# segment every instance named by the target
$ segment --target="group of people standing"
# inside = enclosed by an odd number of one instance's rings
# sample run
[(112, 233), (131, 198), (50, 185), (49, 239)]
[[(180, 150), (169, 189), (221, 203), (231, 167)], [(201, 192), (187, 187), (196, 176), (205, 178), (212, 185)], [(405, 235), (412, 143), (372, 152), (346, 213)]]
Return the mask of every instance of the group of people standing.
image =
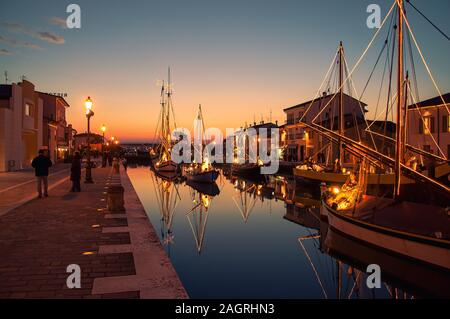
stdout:
[[(45, 155), (44, 150), (39, 150), (38, 156), (34, 158), (31, 164), (35, 170), (35, 174), (37, 183), (38, 198), (48, 197), (48, 181), (49, 169), (53, 164), (49, 157)], [(70, 173), (70, 179), (72, 183), (71, 192), (81, 192), (81, 179), (82, 161), (82, 157), (78, 151), (74, 153), (71, 164)], [(122, 164), (126, 172), (128, 164), (126, 158), (122, 158), (121, 160), (114, 158), (117, 163), (122, 163)], [(110, 161), (110, 167), (112, 164)]]

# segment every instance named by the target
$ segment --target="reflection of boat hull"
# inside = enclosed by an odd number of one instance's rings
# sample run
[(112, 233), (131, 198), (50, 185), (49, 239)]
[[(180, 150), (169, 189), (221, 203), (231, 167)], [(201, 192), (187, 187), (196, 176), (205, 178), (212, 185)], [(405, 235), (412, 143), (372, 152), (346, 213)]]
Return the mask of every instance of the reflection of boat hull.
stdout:
[(389, 251), (393, 253), (420, 261), (445, 269), (450, 270), (450, 241), (447, 240), (434, 238), (377, 225), (344, 214), (333, 209), (323, 202), (321, 209), (321, 215), (327, 215), (330, 228), (344, 234), (356, 239)]
[(301, 194), (295, 196), (293, 202), (297, 207), (320, 207), (321, 201), (312, 197), (313, 196), (306, 196), (310, 194)]
[(242, 175), (259, 175), (260, 173), (260, 166), (259, 166), (256, 164), (249, 163), (247, 164), (233, 164), (232, 167), (232, 172), (233, 174)]
[(379, 249), (374, 248), (334, 230), (328, 229), (322, 243), (322, 248), (330, 255), (348, 264), (365, 271), (368, 264), (377, 264), (381, 267), (383, 281), (387, 282), (392, 286), (396, 286), (401, 287), (411, 293), (416, 294), (420, 297), (427, 297), (450, 298), (450, 291), (448, 288), (448, 282), (450, 282), (450, 274), (424, 265), (420, 263), (412, 262), (408, 260), (383, 251)]
[(320, 228), (320, 220), (318, 216), (318, 209), (300, 208), (294, 205), (286, 205), (286, 213), (283, 218), (292, 222), (308, 228), (319, 230)]
[[(348, 174), (337, 173), (331, 172), (319, 172), (311, 170), (305, 170), (294, 168), (293, 172), (294, 172), (295, 177), (313, 181), (329, 183), (330, 184), (344, 184), (348, 178)], [(381, 185), (393, 185), (395, 177), (394, 174), (368, 174), (367, 180), (367, 184), (372, 185), (380, 184)], [(402, 175), (401, 180), (401, 184), (411, 184), (415, 181)]]
[(187, 180), (200, 183), (214, 183), (218, 177), (219, 176), (219, 172), (218, 171), (213, 169), (214, 170), (205, 171), (207, 172), (193, 173), (187, 172), (185, 176)]
[(188, 180), (187, 179), (186, 184), (189, 186), (200, 193), (210, 196), (215, 196), (219, 194), (220, 190), (218, 186), (215, 182), (213, 183), (199, 183), (194, 181)]

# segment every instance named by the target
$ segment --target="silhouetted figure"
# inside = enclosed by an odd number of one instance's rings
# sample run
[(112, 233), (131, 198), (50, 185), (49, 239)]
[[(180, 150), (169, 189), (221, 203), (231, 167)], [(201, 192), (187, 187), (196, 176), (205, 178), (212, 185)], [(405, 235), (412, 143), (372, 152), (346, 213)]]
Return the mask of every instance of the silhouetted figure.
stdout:
[(126, 158), (123, 158), (122, 160), (122, 164), (124, 168), (125, 171), (127, 171), (127, 169), (128, 163)]
[(79, 153), (75, 152), (72, 162), (71, 167), (71, 172), (70, 179), (72, 182), (72, 187), (71, 191), (74, 192), (80, 192), (81, 190), (80, 179), (81, 181), (81, 157)]
[[(45, 197), (48, 197), (48, 181), (49, 169), (52, 165), (51, 161), (48, 157), (44, 155), (44, 150), (39, 150), (38, 156), (34, 158), (31, 165), (35, 170), (35, 174), (37, 182), (37, 186), (38, 198), (42, 198), (42, 194), (43, 192)], [(42, 193), (42, 187), (44, 190)]]
[(108, 153), (108, 158), (107, 156), (108, 161), (108, 165), (111, 167), (112, 166), (113, 158), (111, 153)]

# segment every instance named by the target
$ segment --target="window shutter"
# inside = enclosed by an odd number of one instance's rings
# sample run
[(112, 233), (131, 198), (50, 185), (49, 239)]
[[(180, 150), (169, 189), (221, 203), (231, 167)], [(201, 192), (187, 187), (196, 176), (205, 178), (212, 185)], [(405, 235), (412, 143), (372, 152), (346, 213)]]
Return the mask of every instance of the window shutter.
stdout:
[(432, 134), (435, 133), (435, 120), (434, 122), (435, 118), (434, 117), (430, 117), (430, 124), (431, 122), (430, 127), (431, 125), (430, 130)]
[(424, 130), (424, 125), (423, 120), (421, 117), (419, 120), (419, 134), (423, 134)]

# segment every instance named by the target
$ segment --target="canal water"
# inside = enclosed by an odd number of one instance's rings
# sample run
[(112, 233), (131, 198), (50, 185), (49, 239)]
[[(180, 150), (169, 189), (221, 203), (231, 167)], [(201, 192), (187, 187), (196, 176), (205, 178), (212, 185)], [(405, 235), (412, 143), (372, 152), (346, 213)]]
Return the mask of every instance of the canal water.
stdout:
[(335, 234), (331, 235), (327, 228), (327, 224), (320, 220), (316, 202), (297, 190), (295, 182), (287, 178), (273, 176), (267, 181), (253, 181), (226, 176), (222, 173), (214, 187), (198, 185), (175, 184), (156, 177), (148, 167), (129, 168), (128, 174), (150, 220), (188, 293), (191, 298), (372, 298), (412, 297), (410, 293), (401, 286), (404, 281), (395, 279), (395, 270), (389, 270), (389, 279), (382, 283), (380, 289), (368, 289), (366, 283), (366, 266), (373, 261), (365, 260), (365, 256), (375, 256), (371, 251)]

